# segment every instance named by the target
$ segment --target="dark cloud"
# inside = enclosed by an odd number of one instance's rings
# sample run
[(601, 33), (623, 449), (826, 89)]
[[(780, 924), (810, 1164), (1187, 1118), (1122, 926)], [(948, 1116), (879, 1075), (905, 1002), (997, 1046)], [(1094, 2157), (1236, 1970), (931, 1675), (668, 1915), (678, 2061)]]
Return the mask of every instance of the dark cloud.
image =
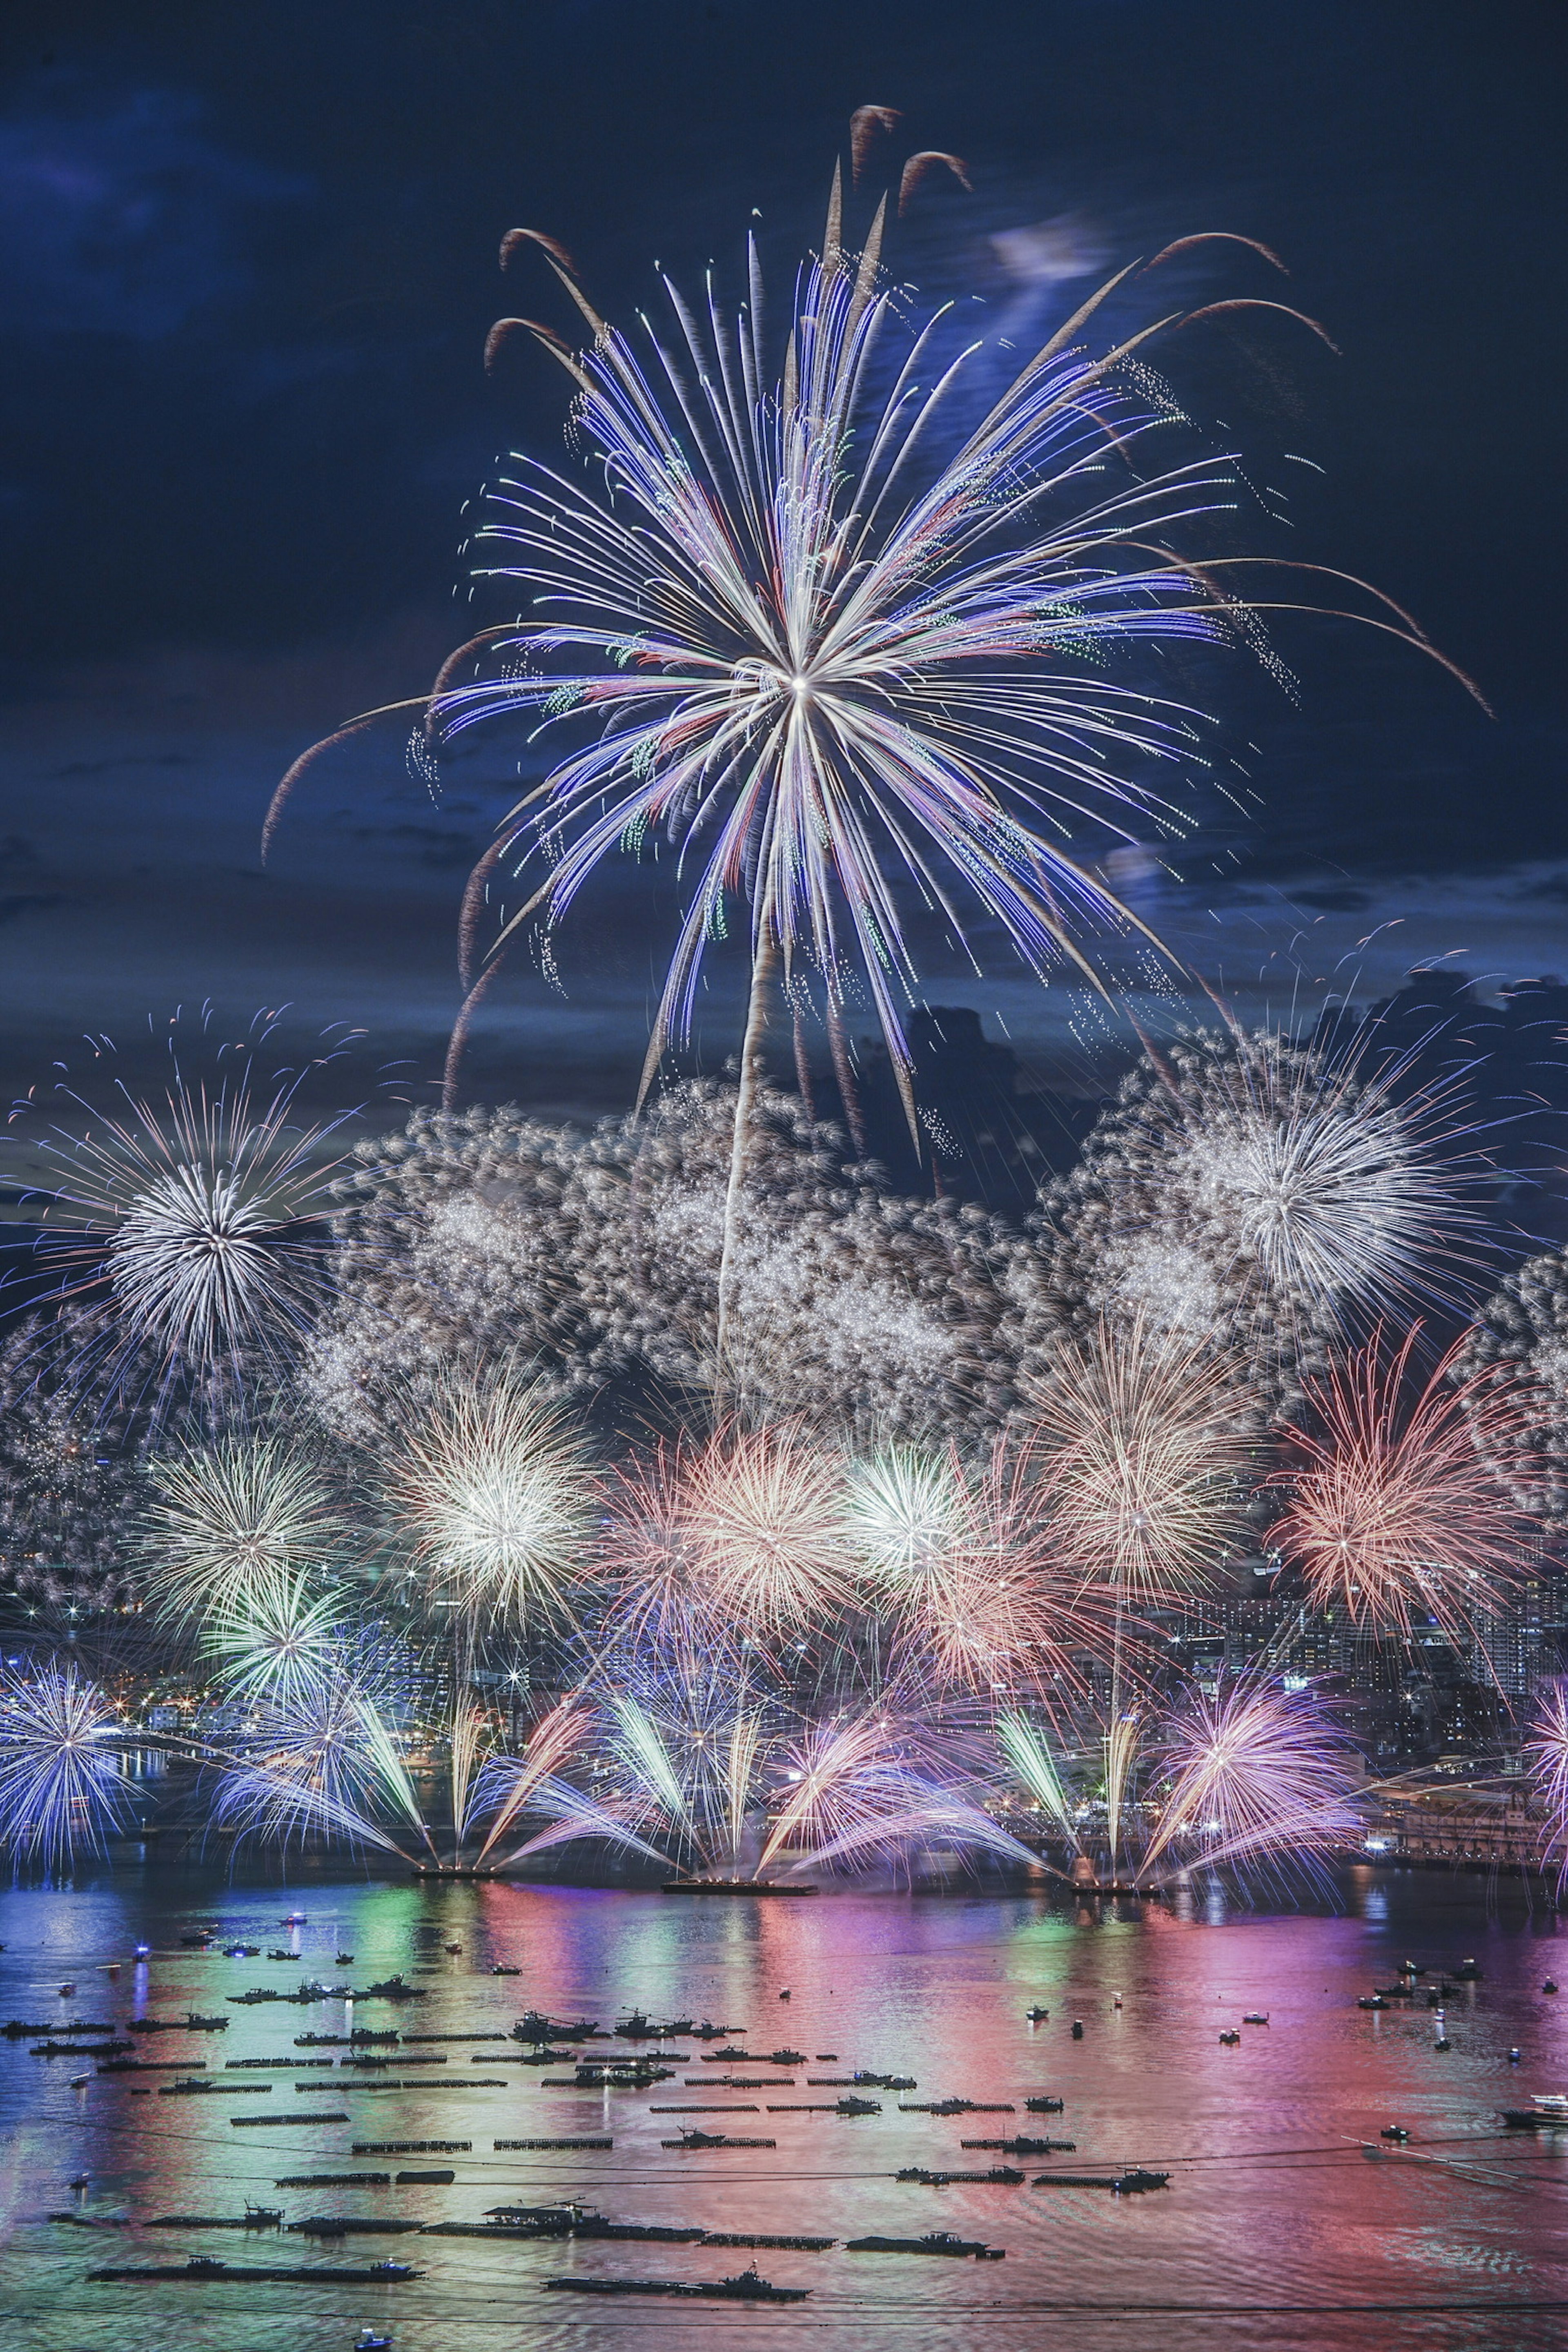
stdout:
[(210, 136), (204, 102), (188, 91), (148, 87), (126, 89), (83, 87), (69, 76), (44, 75), (16, 96), (0, 120), (0, 303), (11, 338), (110, 335), (153, 343), (179, 332), (199, 310), (241, 301), (255, 282), (248, 246), (251, 217), (259, 210), (296, 203), (309, 192), (306, 179), (247, 160)]

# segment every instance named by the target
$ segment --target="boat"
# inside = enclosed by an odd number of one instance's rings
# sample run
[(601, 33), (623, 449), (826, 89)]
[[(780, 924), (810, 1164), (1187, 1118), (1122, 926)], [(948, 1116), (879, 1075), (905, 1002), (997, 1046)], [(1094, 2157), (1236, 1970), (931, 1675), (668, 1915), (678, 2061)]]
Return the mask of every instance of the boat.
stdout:
[(1373, 1988), (1375, 1996), (1384, 2000), (1415, 2000), (1415, 1987), (1414, 1981), (1405, 1978), (1397, 1983)]
[(69, 2087), (75, 2089), (82, 2089), (89, 2086), (93, 2077), (88, 2074), (82, 2074), (69, 2079)]
[(1033, 2024), (1048, 2021), (1050, 2014), (1049, 2010), (1039, 2006), (1033, 2006), (1025, 2012), (1026, 2021)]
[(112, 2035), (115, 2027), (109, 2022), (57, 2020), (35, 2022), (12, 2019), (0, 2027), (0, 2038), (10, 2040), (46, 2038), (58, 2039), (61, 2037), (97, 2038)]
[(114, 2040), (99, 2042), (62, 2042), (50, 2040), (34, 2047), (28, 2054), (47, 2059), (68, 2056), (79, 2061), (87, 2058), (113, 2057), (134, 2047), (129, 2041)]
[(286, 2227), (289, 2234), (301, 2234), (316, 2239), (341, 2238), (350, 2235), (407, 2234), (419, 2232), (424, 2225), (417, 2219), (392, 2216), (372, 2217), (325, 2216), (316, 2215), (288, 2223)]
[(1241, 2022), (1247, 2025), (1268, 2025), (1269, 2021), (1268, 2012), (1246, 2012)]
[(774, 2138), (749, 2137), (740, 2137), (707, 2132), (696, 2128), (681, 2133), (678, 2137), (661, 2140), (661, 2147), (668, 2149), (692, 2151), (713, 2149), (757, 2149), (776, 2147)]
[(767, 2054), (766, 2063), (777, 2066), (789, 2066), (805, 2062), (805, 2054), (802, 2052), (785, 2047), (778, 2049)]
[(1403, 2144), (1408, 2142), (1410, 2136), (1408, 2129), (1397, 2125), (1391, 2125), (1383, 2128), (1379, 2136), (1384, 2140)]
[(778, 2287), (759, 2276), (754, 2264), (740, 2274), (711, 2283), (621, 2279), (584, 2276), (556, 2276), (542, 2280), (544, 2289), (605, 2294), (650, 2294), (753, 2302), (797, 2303), (805, 2299), (810, 2290)]
[(831, 2249), (837, 2242), (832, 2237), (715, 2231), (702, 2232), (700, 2242), (704, 2245), (808, 2252), (820, 2252)]
[(1512, 2128), (1549, 2129), (1568, 2128), (1568, 2094), (1536, 2094), (1529, 2109), (1503, 2109), (1504, 2124)]
[(353, 2344), (353, 2352), (392, 2352), (393, 2339), (389, 2334), (380, 2332), (367, 2326), (362, 2328)]
[(511, 2038), (525, 2043), (542, 2043), (556, 2041), (571, 2043), (595, 2038), (610, 2038), (598, 2028), (596, 2021), (580, 2019), (570, 2022), (556, 2021), (541, 2012), (530, 2011), (515, 2022), (511, 2030)]
[(1479, 1981), (1484, 1976), (1484, 1970), (1473, 1958), (1467, 1958), (1453, 1973), (1458, 1981)]
[(904, 2114), (921, 2113), (935, 2116), (950, 2116), (966, 2113), (1014, 2113), (1016, 2109), (1009, 2103), (982, 2103), (960, 2097), (951, 2097), (938, 2102), (900, 2104), (898, 2111)]
[(265, 2231), (280, 2229), (283, 2218), (282, 2210), (247, 2203), (243, 2215), (237, 2217), (189, 2214), (171, 2214), (150, 2218), (142, 2226), (151, 2229), (219, 2230)]
[(1222, 2032), (1218, 2038), (1221, 2046), (1232, 2047), (1239, 2045), (1241, 2039), (1239, 2030), (1232, 2029)]
[(589, 2137), (498, 2138), (491, 2143), (496, 2150), (552, 2151), (579, 2150), (605, 2150), (614, 2147), (613, 2136)]
[(921, 2167), (909, 2167), (900, 2169), (894, 2176), (897, 2181), (941, 2188), (954, 2184), (1023, 2185), (1026, 2176), (1022, 2170), (1009, 2166), (996, 2166), (985, 2170), (935, 2170)]
[(1005, 2258), (1005, 2250), (988, 2247), (981, 2242), (966, 2241), (949, 2231), (932, 2231), (917, 2238), (875, 2235), (847, 2241), (846, 2252), (899, 2252), (994, 2261)]
[(341, 1989), (342, 1997), (358, 2000), (378, 1999), (398, 2002), (426, 1998), (428, 1988), (414, 1988), (399, 1971), (388, 1979), (374, 1982), (360, 1991), (354, 1992), (346, 1988)]
[(644, 2011), (637, 2011), (614, 2027), (612, 2038), (637, 2041), (658, 2041), (666, 2037), (678, 2037), (690, 2034), (692, 2021), (689, 2019), (655, 2022)]
[(51, 2211), (46, 2218), (49, 2222), (81, 2229), (111, 2229), (133, 2227), (132, 2217), (120, 2215), (89, 2215), (63, 2211)]
[(286, 1927), (295, 1927), (308, 1924), (307, 1915), (300, 1912), (291, 1912), (283, 1917), (279, 1923)]
[(1082, 2021), (1074, 2021), (1071, 2029), (1071, 2038), (1081, 2041), (1084, 2037), (1085, 2029)]
[(1037, 2157), (1057, 2152), (1076, 2152), (1076, 2143), (1072, 2141), (1021, 2137), (1008, 2138), (961, 2140), (963, 2149), (989, 2150), (1013, 2155)]
[(689, 2028), (690, 2038), (705, 2042), (722, 2040), (735, 2033), (746, 2031), (745, 2027), (738, 2025), (719, 2025), (706, 2019)]
[(315, 2265), (231, 2265), (216, 2257), (195, 2256), (183, 2264), (109, 2267), (89, 2272), (89, 2278), (99, 2283), (166, 2282), (196, 2284), (267, 2282), (308, 2284), (399, 2283), (422, 2277), (426, 2273), (392, 2260), (358, 2267), (325, 2267)]
[(336, 2123), (349, 2120), (347, 2111), (315, 2111), (291, 2114), (270, 2113), (260, 2116), (230, 2116), (231, 2128), (258, 2127), (274, 2129)]
[(386, 2172), (374, 2171), (366, 2173), (343, 2173), (282, 2176), (274, 2180), (275, 2187), (300, 2188), (314, 2186), (346, 2187), (384, 2187), (391, 2184), (391, 2176)]
[(339, 1951), (334, 1956), (334, 1967), (349, 1967), (354, 1965), (355, 1956), (353, 1952)]
[(1025, 2106), (1026, 2111), (1034, 2113), (1057, 2114), (1064, 2112), (1065, 2103), (1061, 2098), (1041, 2096), (1026, 2098)]
[(522, 1972), (520, 1967), (499, 1963), (493, 1964), (489, 1972), (492, 1977), (519, 1977)]
[(395, 2176), (396, 2185), (451, 2185), (455, 2180), (455, 2169), (450, 2167), (439, 2168), (419, 2168), (400, 2169)]
[(1169, 2174), (1133, 2168), (1123, 2172), (1110, 2175), (1056, 2172), (1036, 2176), (1034, 2187), (1083, 2187), (1107, 2189), (1118, 2194), (1141, 2193), (1168, 2187)]
[(1357, 2002), (1358, 2009), (1364, 2011), (1382, 2011), (1387, 2007), (1386, 2000), (1380, 1994), (1359, 1997)]
[(267, 1956), (270, 1960), (287, 1962), (293, 1960), (298, 1956), (288, 1948), (276, 1948), (268, 1949)]
[(1542, 1982), (1542, 1990), (1543, 1994), (1551, 1995), (1557, 1994), (1559, 1988), (1555, 1979), (1549, 1977)]
[(716, 1878), (692, 1878), (662, 1883), (661, 1892), (668, 1895), (703, 1896), (805, 1897), (816, 1895), (820, 1889), (815, 1885), (784, 1884), (756, 1880)]
[[(472, 2140), (420, 2139), (392, 2142), (353, 2142), (351, 2152), (356, 2157), (370, 2155), (449, 2154), (471, 2152)], [(505, 2147), (509, 2143), (498, 2142), (497, 2146)]]
[(459, 1956), (463, 1950), (463, 1947), (460, 1941), (447, 1942), (445, 1946), (445, 1950), (448, 1956)]
[(224, 1948), (224, 1957), (231, 1958), (260, 1957), (261, 1947), (237, 1943)]
[[(505, 2041), (511, 2038), (505, 2031), (497, 2029), (486, 2031), (409, 2032), (400, 2039), (408, 2045), (426, 2045), (438, 2043), (456, 2043), (469, 2044), (479, 2042)], [(354, 2038), (396, 2041), (400, 2038), (395, 2032), (383, 2036), (374, 2035)]]

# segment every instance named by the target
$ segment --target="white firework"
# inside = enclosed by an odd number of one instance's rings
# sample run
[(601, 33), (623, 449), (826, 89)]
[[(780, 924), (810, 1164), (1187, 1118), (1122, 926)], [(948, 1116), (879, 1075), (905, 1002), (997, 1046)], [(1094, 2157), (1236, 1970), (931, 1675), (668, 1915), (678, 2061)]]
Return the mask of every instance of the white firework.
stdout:
[(239, 1615), (292, 1570), (330, 1561), (341, 1553), (347, 1535), (331, 1486), (316, 1462), (279, 1439), (229, 1436), (206, 1447), (156, 1460), (151, 1469), (153, 1496), (142, 1514), (136, 1542), (148, 1583), (162, 1613), (172, 1618), (205, 1612)]

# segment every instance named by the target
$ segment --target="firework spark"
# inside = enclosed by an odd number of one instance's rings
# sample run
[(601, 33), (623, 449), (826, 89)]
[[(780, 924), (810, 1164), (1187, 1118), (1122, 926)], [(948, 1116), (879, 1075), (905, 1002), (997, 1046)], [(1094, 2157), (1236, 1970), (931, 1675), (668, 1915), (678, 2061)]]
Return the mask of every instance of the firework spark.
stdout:
[(769, 1636), (796, 1633), (824, 1620), (848, 1598), (850, 1575), (842, 1462), (801, 1423), (785, 1422), (757, 1431), (731, 1425), (721, 1430), (694, 1457), (685, 1490), (685, 1507), (697, 1580), (711, 1596), (713, 1607), (740, 1627)]
[(585, 1438), (550, 1394), (505, 1362), (477, 1378), (447, 1377), (432, 1402), (406, 1416), (396, 1452), (384, 1471), (384, 1501), (393, 1532), (406, 1547), (427, 1600), (476, 1623), (563, 1623), (571, 1619), (574, 1595), (584, 1580), (595, 1515), (596, 1489)]
[(1479, 1639), (1479, 1619), (1501, 1610), (1523, 1569), (1524, 1529), (1495, 1482), (1483, 1452), (1505, 1452), (1518, 1416), (1514, 1401), (1479, 1376), (1450, 1385), (1463, 1346), (1451, 1349), (1424, 1385), (1411, 1374), (1419, 1326), (1392, 1356), (1373, 1342), (1323, 1381), (1308, 1383), (1307, 1402), (1319, 1426), (1292, 1431), (1293, 1464), (1271, 1482), (1290, 1493), (1289, 1507), (1272, 1532), (1280, 1550), (1301, 1566), (1313, 1604), (1344, 1608), (1353, 1625), (1408, 1641), (1416, 1623), (1430, 1621), (1461, 1654)]
[(0, 1666), (0, 1844), (15, 1859), (37, 1863), (53, 1874), (68, 1869), (79, 1852), (104, 1852), (108, 1839), (124, 1828), (131, 1815), (121, 1759), (128, 1727), (112, 1711), (105, 1694), (70, 1664), (35, 1667)]
[(200, 1450), (157, 1459), (151, 1473), (156, 1499), (142, 1514), (136, 1543), (147, 1580), (163, 1614), (172, 1619), (210, 1611), (242, 1621), (250, 1603), (294, 1570), (328, 1561), (345, 1538), (345, 1528), (328, 1481), (308, 1455), (280, 1440), (229, 1437)]
[(71, 1125), (57, 1124), (38, 1148), (61, 1171), (61, 1181), (47, 1195), (46, 1247), (68, 1265), (67, 1293), (108, 1288), (110, 1384), (151, 1378), (160, 1389), (240, 1382), (248, 1359), (276, 1369), (286, 1363), (327, 1292), (330, 1249), (321, 1228), (334, 1168), (327, 1144), (341, 1118), (321, 1128), (300, 1119), (296, 1102), (306, 1071), (258, 1082), (256, 1064), (270, 1029), (254, 1029), (249, 1041), (211, 1051), (211, 1071), (187, 1078), (176, 1036), (170, 1036), (172, 1072), (162, 1101), (147, 1100), (116, 1080), (105, 1108), (64, 1084), (58, 1091), (72, 1108)]
[(208, 1612), (203, 1626), (201, 1646), (228, 1694), (239, 1700), (262, 1700), (285, 1710), (312, 1698), (338, 1664), (348, 1619), (342, 1600), (333, 1593), (312, 1595), (303, 1578), (280, 1570), (248, 1590), (242, 1602), (231, 1596)]
[(1294, 1395), (1300, 1366), (1319, 1360), (1329, 1339), (1370, 1329), (1383, 1313), (1406, 1314), (1424, 1296), (1451, 1302), (1475, 1220), (1454, 1155), (1460, 1145), (1441, 1099), (1399, 1101), (1400, 1064), (1367, 1076), (1355, 1051), (1298, 1047), (1276, 1031), (1191, 1034), (1138, 1066), (1088, 1139), (1079, 1167), (1044, 1195), (1054, 1286), (1080, 1318), (1143, 1323), (1235, 1357), (1262, 1391)]
[(1057, 1544), (1086, 1574), (1115, 1587), (1133, 1607), (1167, 1604), (1199, 1591), (1241, 1534), (1239, 1475), (1249, 1462), (1233, 1386), (1203, 1341), (1157, 1330), (1140, 1317), (1118, 1329), (1101, 1320), (1084, 1341), (1065, 1340), (1053, 1354), (1047, 1376), (1033, 1384), (1027, 1397)]
[(1523, 1748), (1544, 1818), (1540, 1829), (1542, 1861), (1557, 1863), (1559, 1889), (1568, 1879), (1568, 1681), (1559, 1676), (1545, 1685), (1539, 1696), (1535, 1719)]
[(1355, 1839), (1363, 1825), (1351, 1801), (1354, 1780), (1349, 1747), (1309, 1691), (1289, 1692), (1257, 1674), (1223, 1686), (1213, 1697), (1200, 1690), (1164, 1728), (1161, 1758), (1170, 1782), (1140, 1863), (1141, 1876), (1181, 1853), (1215, 1865), (1312, 1857)]

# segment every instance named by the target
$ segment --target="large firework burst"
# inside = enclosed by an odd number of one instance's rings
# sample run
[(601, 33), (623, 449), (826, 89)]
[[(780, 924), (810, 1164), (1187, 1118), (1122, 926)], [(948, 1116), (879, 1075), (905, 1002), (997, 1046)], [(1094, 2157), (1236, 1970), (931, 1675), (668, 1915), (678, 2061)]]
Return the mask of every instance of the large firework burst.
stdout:
[(802, 1423), (787, 1422), (755, 1430), (728, 1425), (693, 1457), (685, 1489), (685, 1506), (697, 1576), (719, 1612), (732, 1622), (767, 1636), (793, 1634), (823, 1622), (847, 1596), (850, 1582), (842, 1461)]
[(100, 1852), (129, 1822), (128, 1787), (121, 1764), (129, 1731), (100, 1688), (79, 1674), (74, 1664), (0, 1667), (0, 1846), (14, 1859), (37, 1863), (52, 1873), (66, 1869), (79, 1852)]
[(64, 1083), (55, 1091), (68, 1109), (37, 1148), (60, 1173), (47, 1199), (45, 1247), (66, 1265), (65, 1291), (106, 1295), (102, 1345), (91, 1370), (110, 1384), (153, 1385), (164, 1401), (184, 1388), (233, 1390), (252, 1362), (275, 1370), (287, 1361), (326, 1293), (329, 1246), (321, 1223), (331, 1182), (329, 1139), (333, 1129), (300, 1118), (297, 1099), (306, 1071), (260, 1078), (256, 1066), (272, 1029), (259, 1018), (247, 1039), (230, 1045), (202, 1034), (188, 1050), (172, 1027), (170, 1076), (160, 1100), (140, 1095), (117, 1078), (98, 1101)]
[(1170, 1603), (1200, 1590), (1242, 1534), (1240, 1478), (1250, 1459), (1233, 1383), (1201, 1339), (1158, 1329), (1139, 1315), (1120, 1328), (1102, 1320), (1082, 1339), (1065, 1339), (1053, 1353), (1047, 1375), (1030, 1385), (1027, 1402), (1057, 1546), (1087, 1573), (1117, 1589), (1132, 1607)]
[[(1515, 1270), (1482, 1307), (1457, 1360), (1478, 1444), (1519, 1509), (1556, 1522), (1568, 1516), (1568, 1256), (1554, 1249), (1536, 1255)], [(1490, 1399), (1506, 1395), (1513, 1410), (1501, 1417), (1489, 1410)]]
[(504, 1360), (480, 1375), (447, 1378), (432, 1401), (409, 1412), (382, 1479), (391, 1533), (408, 1549), (419, 1592), (430, 1604), (457, 1612), (454, 1625), (471, 1627), (505, 1622), (522, 1627), (570, 1621), (573, 1593), (587, 1578), (597, 1491), (585, 1436), (551, 1395)]
[(1518, 1416), (1511, 1398), (1478, 1377), (1450, 1385), (1461, 1349), (1452, 1349), (1425, 1383), (1411, 1371), (1418, 1328), (1394, 1351), (1373, 1343), (1306, 1391), (1312, 1423), (1291, 1433), (1295, 1460), (1274, 1479), (1291, 1497), (1271, 1535), (1282, 1551), (1300, 1565), (1314, 1605), (1342, 1608), (1354, 1625), (1406, 1640), (1418, 1622), (1430, 1622), (1462, 1654), (1479, 1639), (1479, 1621), (1500, 1611), (1524, 1567), (1525, 1530), (1500, 1489), (1483, 1454), (1507, 1452)]
[(1364, 1074), (1352, 1053), (1297, 1046), (1277, 1030), (1192, 1034), (1139, 1064), (1089, 1137), (1079, 1168), (1042, 1195), (1054, 1295), (1072, 1320), (1142, 1321), (1229, 1354), (1266, 1397), (1293, 1396), (1302, 1367), (1319, 1361), (1331, 1338), (1369, 1331), (1384, 1313), (1407, 1312), (1424, 1297), (1453, 1298), (1473, 1220), (1442, 1102), (1397, 1100), (1398, 1067)]
[(345, 1538), (346, 1528), (331, 1483), (318, 1461), (296, 1444), (279, 1438), (230, 1435), (200, 1448), (156, 1459), (151, 1469), (152, 1497), (141, 1515), (136, 1540), (148, 1586), (164, 1614), (174, 1620), (210, 1610), (242, 1622), (247, 1610), (294, 1570), (331, 1561)]
[(1544, 1862), (1557, 1864), (1559, 1888), (1568, 1880), (1568, 1682), (1560, 1676), (1548, 1683), (1539, 1694), (1535, 1717), (1524, 1750), (1543, 1816), (1541, 1827), (1541, 1852)]

